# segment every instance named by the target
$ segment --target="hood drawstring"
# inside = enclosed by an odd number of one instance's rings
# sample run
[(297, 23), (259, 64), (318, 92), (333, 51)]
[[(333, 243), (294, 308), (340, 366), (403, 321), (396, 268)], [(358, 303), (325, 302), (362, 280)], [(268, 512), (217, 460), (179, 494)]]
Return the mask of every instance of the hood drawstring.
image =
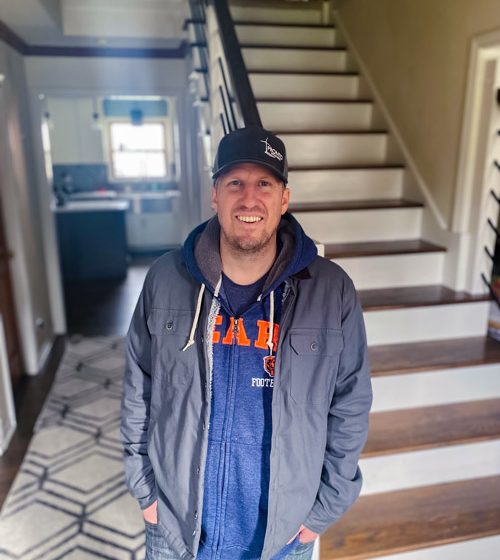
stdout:
[(273, 342), (274, 320), (274, 291), (270, 291), (270, 325), (268, 338), (267, 345), (269, 349), (269, 355), (272, 356), (273, 354)]
[(187, 350), (190, 346), (194, 344), (194, 337), (199, 318), (201, 311), (203, 296), (205, 288), (205, 284), (201, 284), (201, 286), (198, 295), (195, 315), (193, 321), (191, 330), (188, 342), (186, 344), (182, 350), (183, 352)]

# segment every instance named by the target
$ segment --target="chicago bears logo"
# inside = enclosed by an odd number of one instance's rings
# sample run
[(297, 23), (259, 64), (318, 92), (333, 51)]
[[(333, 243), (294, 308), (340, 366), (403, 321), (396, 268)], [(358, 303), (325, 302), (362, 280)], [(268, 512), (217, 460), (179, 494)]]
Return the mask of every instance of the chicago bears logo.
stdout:
[(275, 356), (266, 356), (263, 358), (264, 362), (264, 368), (267, 373), (272, 377), (274, 377), (275, 373)]

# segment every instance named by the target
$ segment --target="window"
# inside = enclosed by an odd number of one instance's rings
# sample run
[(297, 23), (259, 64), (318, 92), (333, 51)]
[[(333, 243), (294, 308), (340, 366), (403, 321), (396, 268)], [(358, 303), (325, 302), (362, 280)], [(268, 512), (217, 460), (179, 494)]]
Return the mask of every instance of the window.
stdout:
[(166, 142), (166, 129), (165, 122), (159, 121), (146, 121), (139, 125), (134, 125), (129, 122), (117, 121), (108, 121), (108, 127), (111, 162), (111, 177), (116, 180), (168, 179), (167, 151)]

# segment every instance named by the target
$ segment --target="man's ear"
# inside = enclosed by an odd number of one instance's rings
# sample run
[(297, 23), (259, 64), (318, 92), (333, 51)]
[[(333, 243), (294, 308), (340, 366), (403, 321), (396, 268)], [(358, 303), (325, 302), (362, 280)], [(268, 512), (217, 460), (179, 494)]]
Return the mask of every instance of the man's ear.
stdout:
[(290, 195), (290, 190), (285, 184), (282, 194), (281, 213), (282, 215), (287, 211), (289, 203)]
[(215, 182), (211, 190), (211, 206), (214, 211), (217, 212), (217, 204), (218, 200), (217, 195), (217, 185)]

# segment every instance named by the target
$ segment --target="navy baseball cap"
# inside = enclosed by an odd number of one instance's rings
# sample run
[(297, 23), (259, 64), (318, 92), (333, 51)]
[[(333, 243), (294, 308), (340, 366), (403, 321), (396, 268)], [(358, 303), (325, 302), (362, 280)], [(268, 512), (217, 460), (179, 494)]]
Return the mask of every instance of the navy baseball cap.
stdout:
[(276, 176), (286, 184), (288, 180), (288, 167), (285, 146), (282, 140), (269, 131), (259, 126), (251, 126), (238, 129), (227, 134), (222, 138), (218, 146), (212, 171), (212, 179), (214, 180), (232, 166), (241, 163), (253, 163), (261, 165), (267, 168)]

